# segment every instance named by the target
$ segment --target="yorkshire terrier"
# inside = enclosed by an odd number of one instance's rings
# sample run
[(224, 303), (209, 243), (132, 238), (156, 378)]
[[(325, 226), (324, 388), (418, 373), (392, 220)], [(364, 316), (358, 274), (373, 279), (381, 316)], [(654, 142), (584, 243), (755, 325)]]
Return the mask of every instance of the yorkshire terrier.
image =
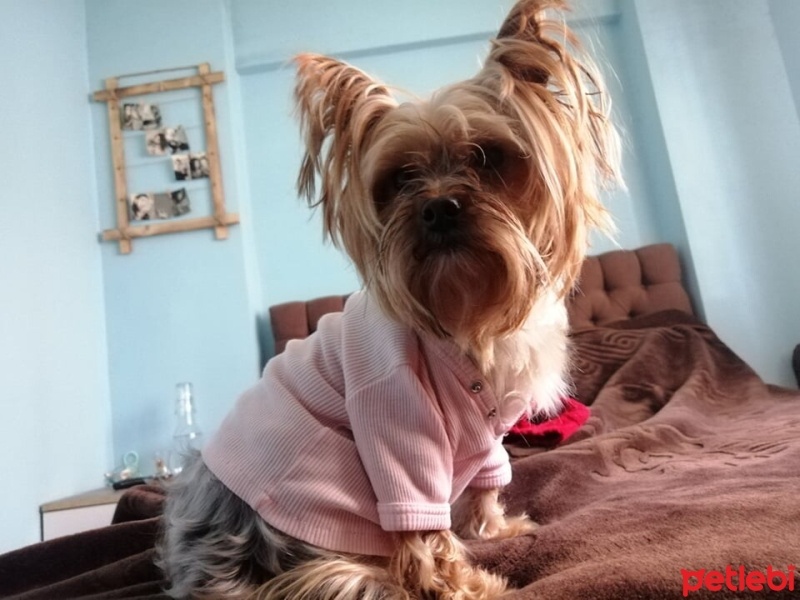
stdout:
[(504, 579), (470, 564), (461, 540), (505, 538), (531, 532), (535, 524), (524, 515), (506, 517), (499, 493), (512, 476), (502, 437), (523, 414), (555, 414), (567, 389), (568, 351), (565, 299), (577, 279), (592, 227), (609, 227), (609, 218), (597, 195), (602, 184), (618, 179), (619, 140), (609, 117), (609, 102), (598, 71), (563, 22), (547, 20), (545, 10), (566, 8), (562, 0), (519, 0), (503, 23), (481, 70), (472, 78), (437, 91), (428, 101), (399, 103), (385, 86), (354, 67), (321, 55), (298, 55), (296, 97), (306, 147), (297, 185), (312, 207), (322, 208), (325, 235), (347, 252), (357, 268), (365, 288), (348, 299), (343, 312), (321, 318), (318, 331), (305, 341), (295, 341), (269, 362), (259, 383), (243, 395), (195, 462), (179, 476), (169, 492), (160, 557), (174, 597), (309, 600), (494, 599), (507, 588)]

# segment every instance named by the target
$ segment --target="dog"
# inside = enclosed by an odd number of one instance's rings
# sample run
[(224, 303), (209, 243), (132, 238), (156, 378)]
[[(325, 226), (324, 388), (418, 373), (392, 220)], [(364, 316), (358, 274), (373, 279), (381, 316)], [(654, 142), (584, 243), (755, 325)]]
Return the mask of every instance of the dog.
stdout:
[(316, 600), (483, 600), (503, 596), (506, 580), (470, 564), (462, 539), (499, 539), (531, 532), (536, 525), (525, 515), (506, 516), (499, 494), (512, 475), (502, 436), (523, 414), (554, 415), (569, 388), (566, 298), (575, 284), (592, 229), (613, 227), (598, 195), (603, 186), (619, 180), (619, 137), (609, 115), (610, 103), (597, 68), (562, 21), (552, 20), (549, 11), (567, 9), (562, 0), (519, 0), (501, 26), (482, 68), (474, 77), (439, 90), (427, 101), (398, 102), (387, 85), (334, 58), (311, 54), (298, 55), (295, 93), (305, 148), (297, 186), (312, 208), (321, 209), (325, 236), (350, 255), (364, 286), (348, 299), (343, 312), (324, 316), (311, 338), (293, 342), (267, 365), (261, 380), (241, 397), (201, 453), (169, 489), (159, 556), (174, 597)]

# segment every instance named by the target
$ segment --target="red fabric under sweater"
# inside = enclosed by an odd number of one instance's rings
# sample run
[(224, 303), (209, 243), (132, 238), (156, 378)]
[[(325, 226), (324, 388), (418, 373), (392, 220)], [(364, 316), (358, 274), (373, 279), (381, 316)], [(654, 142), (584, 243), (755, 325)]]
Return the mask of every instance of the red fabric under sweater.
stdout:
[(567, 398), (564, 403), (564, 407), (558, 416), (541, 422), (532, 422), (524, 415), (508, 433), (509, 441), (519, 441), (534, 446), (552, 447), (561, 443), (573, 435), (586, 421), (590, 415), (590, 409), (573, 398)]

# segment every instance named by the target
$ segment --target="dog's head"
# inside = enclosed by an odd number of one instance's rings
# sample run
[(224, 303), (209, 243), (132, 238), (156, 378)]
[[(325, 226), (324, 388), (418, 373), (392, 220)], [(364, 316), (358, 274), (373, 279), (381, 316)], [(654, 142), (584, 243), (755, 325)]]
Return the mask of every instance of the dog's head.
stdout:
[(560, 0), (520, 0), (504, 22), (482, 69), (472, 78), (437, 91), (428, 101), (399, 103), (387, 87), (356, 68), (323, 55), (299, 55), (296, 100), (307, 147), (297, 185), (312, 206), (322, 206), (326, 234), (349, 253), (366, 285), (389, 315), (417, 329), (455, 340), (461, 347), (479, 355), (496, 339), (520, 329), (541, 293), (565, 295), (574, 284), (586, 251), (588, 231), (594, 226), (609, 227), (607, 214), (597, 196), (600, 182), (618, 177), (618, 137), (608, 117), (608, 100), (599, 74), (564, 24), (546, 20), (544, 10), (565, 8)]

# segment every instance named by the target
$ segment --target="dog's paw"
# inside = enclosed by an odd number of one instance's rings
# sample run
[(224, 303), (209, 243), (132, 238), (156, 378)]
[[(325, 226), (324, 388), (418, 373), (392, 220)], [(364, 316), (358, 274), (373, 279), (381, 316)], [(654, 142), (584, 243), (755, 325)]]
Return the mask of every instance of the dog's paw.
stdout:
[(533, 521), (526, 514), (514, 516), (504, 516), (493, 523), (488, 523), (483, 532), (482, 539), (506, 539), (532, 533), (538, 528), (538, 524)]
[(503, 506), (499, 499), (499, 490), (495, 489), (488, 490), (467, 490), (456, 503), (453, 512), (453, 530), (463, 539), (478, 539), (482, 540), (499, 539), (504, 539), (532, 533), (538, 525), (530, 519), (527, 515), (507, 516)]

